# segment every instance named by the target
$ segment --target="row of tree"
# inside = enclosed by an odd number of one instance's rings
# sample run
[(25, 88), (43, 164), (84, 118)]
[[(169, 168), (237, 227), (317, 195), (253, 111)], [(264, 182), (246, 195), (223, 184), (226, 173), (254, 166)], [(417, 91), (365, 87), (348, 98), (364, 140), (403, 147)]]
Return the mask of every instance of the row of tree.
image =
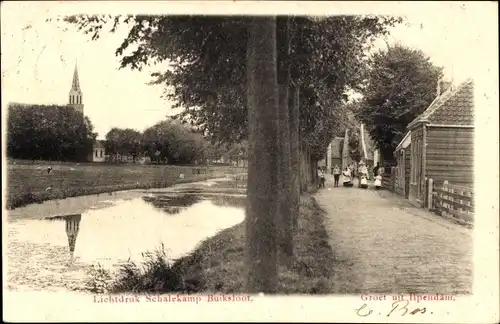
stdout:
[(209, 163), (224, 158), (235, 162), (239, 159), (246, 159), (247, 153), (247, 143), (244, 141), (240, 143), (234, 143), (216, 146), (205, 139), (197, 130), (187, 126), (181, 122), (175, 119), (169, 119), (161, 121), (141, 132), (128, 128), (112, 128), (106, 135), (105, 146), (107, 154), (111, 156), (116, 155), (125, 155), (132, 156), (134, 160), (138, 157), (146, 156), (151, 157), (152, 162), (175, 164)]
[(172, 69), (154, 74), (154, 83), (165, 85), (167, 95), (185, 109), (178, 117), (191, 123), (216, 143), (235, 142), (248, 139), (248, 174), (246, 222), (246, 247), (247, 291), (252, 292), (276, 292), (278, 264), (290, 265), (293, 255), (293, 237), (297, 223), (299, 195), (315, 178), (317, 161), (325, 155), (327, 145), (338, 130), (347, 91), (359, 88), (366, 74), (366, 51), (375, 37), (387, 33), (387, 28), (398, 22), (400, 18), (349, 16), (340, 16), (323, 18), (294, 16), (264, 17), (233, 16), (229, 17), (205, 16), (138, 16), (116, 17), (78, 15), (65, 18), (96, 39), (106, 23), (110, 23), (113, 32), (121, 22), (131, 27), (128, 35), (116, 52), (121, 57), (121, 67), (140, 68), (146, 64), (167, 61), (172, 64)]
[(92, 146), (97, 134), (93, 132), (93, 127), (89, 119), (71, 107), (67, 106), (10, 104), (8, 109), (7, 128), (7, 155), (12, 158), (23, 159), (35, 159), (65, 161), (84, 161), (92, 150)]
[[(7, 153), (9, 157), (19, 159), (65, 161), (85, 161), (90, 153), (97, 134), (93, 132), (93, 126), (88, 118), (69, 106), (45, 105), (30, 105), (13, 103), (9, 105), (7, 123)], [(241, 155), (246, 156), (246, 144), (235, 144), (216, 147), (210, 143), (198, 132), (176, 120), (164, 120), (148, 128), (142, 133), (133, 129), (112, 128), (107, 134), (104, 143), (107, 155), (131, 155), (134, 159), (140, 156), (148, 156), (157, 161), (167, 161), (174, 164), (189, 164), (195, 162), (203, 162), (207, 159), (217, 159), (225, 155), (234, 156)]]
[(189, 164), (202, 160), (211, 154), (215, 149), (197, 132), (192, 130), (175, 120), (164, 120), (148, 128), (142, 133), (133, 129), (112, 128), (106, 135), (105, 145), (107, 154), (112, 155), (131, 155), (134, 159), (140, 156), (149, 156), (152, 160), (157, 162), (164, 161), (174, 164)]

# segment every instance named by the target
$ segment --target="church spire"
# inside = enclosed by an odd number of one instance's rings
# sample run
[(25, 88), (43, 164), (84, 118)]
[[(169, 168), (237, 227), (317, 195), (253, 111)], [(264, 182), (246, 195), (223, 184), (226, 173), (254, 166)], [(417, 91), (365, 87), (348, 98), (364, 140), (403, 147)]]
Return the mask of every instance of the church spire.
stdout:
[(71, 91), (72, 90), (76, 92), (81, 92), (79, 81), (77, 65), (77, 63), (76, 62), (75, 66), (72, 85)]
[(77, 66), (77, 62), (75, 62), (75, 67), (74, 71), (72, 84), (71, 89), (69, 93), (69, 106), (73, 107), (75, 109), (83, 114), (83, 95), (80, 86)]

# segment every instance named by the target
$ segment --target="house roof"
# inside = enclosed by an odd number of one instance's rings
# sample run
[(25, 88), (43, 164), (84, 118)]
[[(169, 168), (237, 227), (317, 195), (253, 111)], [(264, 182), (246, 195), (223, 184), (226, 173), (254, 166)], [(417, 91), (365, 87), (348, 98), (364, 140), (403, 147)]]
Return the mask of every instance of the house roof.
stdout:
[(411, 131), (408, 131), (404, 137), (403, 138), (398, 145), (395, 150), (395, 152), (401, 149), (406, 149), (411, 143)]
[(104, 149), (105, 147), (103, 143), (101, 142), (103, 141), (96, 140), (95, 142), (94, 140), (93, 147), (94, 148)]
[(420, 115), (408, 125), (408, 129), (419, 123), (424, 123), (440, 125), (473, 126), (474, 122), (474, 85), (472, 79), (468, 79), (457, 87), (455, 90), (449, 90), (444, 93), (433, 101), (429, 107)]

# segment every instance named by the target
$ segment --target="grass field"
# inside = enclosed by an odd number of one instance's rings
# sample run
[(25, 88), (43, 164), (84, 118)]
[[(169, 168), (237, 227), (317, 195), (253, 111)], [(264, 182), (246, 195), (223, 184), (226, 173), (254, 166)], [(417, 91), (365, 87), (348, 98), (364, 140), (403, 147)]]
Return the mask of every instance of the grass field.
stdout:
[[(48, 200), (121, 190), (144, 188), (160, 188), (169, 186), (177, 183), (197, 181), (242, 172), (242, 169), (229, 166), (212, 166), (208, 168), (203, 166), (140, 165), (84, 163), (79, 164), (73, 163), (66, 163), (50, 164), (53, 168), (49, 174), (47, 171), (48, 163), (34, 163), (30, 161), (12, 161), (8, 161), (7, 187), (7, 208), (12, 209), (32, 203), (38, 203)], [(184, 175), (183, 180), (178, 176)]]

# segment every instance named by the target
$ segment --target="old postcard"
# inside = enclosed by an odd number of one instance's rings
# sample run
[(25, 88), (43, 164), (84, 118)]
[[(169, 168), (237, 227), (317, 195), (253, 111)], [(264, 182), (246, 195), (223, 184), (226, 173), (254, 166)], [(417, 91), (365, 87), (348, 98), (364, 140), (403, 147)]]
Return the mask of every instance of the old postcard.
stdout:
[(4, 321), (116, 321), (227, 321), (421, 323), (495, 323), (499, 322), (498, 166), (498, 4), (493, 2), (221, 1), (187, 1), (13, 2), (2, 2), (2, 71), (3, 299)]

